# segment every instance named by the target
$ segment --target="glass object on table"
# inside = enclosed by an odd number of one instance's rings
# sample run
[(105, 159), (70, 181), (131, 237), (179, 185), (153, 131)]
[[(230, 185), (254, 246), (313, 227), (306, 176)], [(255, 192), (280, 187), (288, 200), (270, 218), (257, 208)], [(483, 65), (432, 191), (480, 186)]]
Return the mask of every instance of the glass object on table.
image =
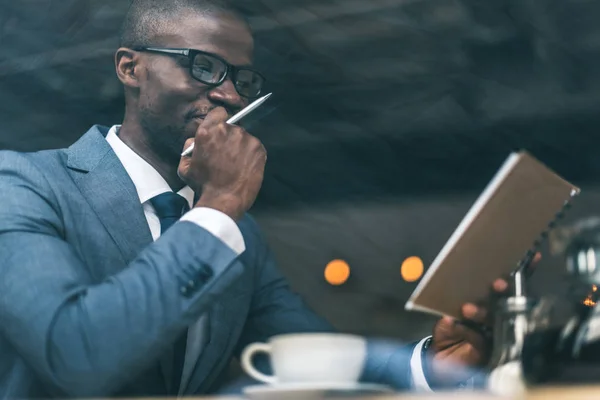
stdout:
[(487, 383), (488, 390), (499, 395), (513, 395), (524, 392), (526, 386), (522, 375), (521, 360), (524, 340), (534, 324), (540, 324), (540, 319), (536, 317), (546, 315), (538, 310), (546, 304), (544, 302), (540, 303), (534, 298), (526, 295), (525, 286), (525, 269), (518, 269), (513, 276), (514, 295), (501, 299), (496, 303), (493, 337), (493, 345), (491, 357), (488, 366), (491, 370)]

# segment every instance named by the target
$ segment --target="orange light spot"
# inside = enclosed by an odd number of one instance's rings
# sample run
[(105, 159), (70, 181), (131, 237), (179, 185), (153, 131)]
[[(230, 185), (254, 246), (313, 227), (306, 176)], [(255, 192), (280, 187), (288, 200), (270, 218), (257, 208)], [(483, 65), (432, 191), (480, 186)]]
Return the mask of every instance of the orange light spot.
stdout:
[(423, 262), (420, 258), (415, 256), (411, 256), (404, 260), (401, 267), (401, 274), (403, 279), (408, 282), (413, 282), (419, 279), (422, 275), (424, 270), (424, 266)]
[(589, 297), (585, 299), (584, 298), (583, 305), (590, 307), (594, 307), (596, 304), (596, 302)]
[(350, 268), (347, 262), (343, 260), (336, 259), (328, 263), (325, 269), (324, 274), (325, 279), (329, 284), (337, 286), (345, 283), (348, 279), (350, 275)]

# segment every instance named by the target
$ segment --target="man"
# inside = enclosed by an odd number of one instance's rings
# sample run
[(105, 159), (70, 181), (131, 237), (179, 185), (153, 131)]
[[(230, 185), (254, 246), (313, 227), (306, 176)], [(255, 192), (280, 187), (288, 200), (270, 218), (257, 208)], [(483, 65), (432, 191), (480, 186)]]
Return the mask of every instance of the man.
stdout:
[[(0, 398), (191, 395), (216, 391), (225, 367), (247, 344), (286, 332), (330, 331), (330, 326), (310, 311), (288, 287), (278, 270), (255, 222), (246, 214), (261, 187), (266, 157), (262, 144), (242, 128), (225, 124), (226, 119), (259, 94), (264, 78), (251, 68), (253, 43), (249, 27), (235, 10), (220, 0), (134, 0), (123, 26), (121, 46), (115, 56), (116, 74), (125, 87), (126, 108), (123, 124), (109, 128), (94, 126), (69, 148), (26, 154), (5, 151), (0, 154)], [(481, 335), (445, 318), (437, 324), (431, 341), (429, 337), (407, 348), (384, 348), (373, 343), (363, 379), (391, 384), (400, 389), (458, 386), (467, 376), (451, 376), (441, 367), (443, 359), (474, 367), (485, 361), (487, 348)], [(484, 311), (468, 304), (465, 315), (481, 322)], [(196, 148), (189, 158), (179, 154), (193, 142)], [(426, 353), (433, 355), (433, 362), (421, 365)]]

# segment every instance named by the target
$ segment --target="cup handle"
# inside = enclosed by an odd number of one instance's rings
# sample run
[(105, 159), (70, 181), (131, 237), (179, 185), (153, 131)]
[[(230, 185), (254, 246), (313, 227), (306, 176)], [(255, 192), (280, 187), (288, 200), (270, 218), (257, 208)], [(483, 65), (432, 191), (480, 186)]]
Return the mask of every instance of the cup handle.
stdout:
[(241, 358), (241, 365), (244, 370), (248, 375), (257, 380), (265, 383), (270, 384), (276, 383), (277, 379), (274, 375), (267, 375), (262, 373), (255, 368), (252, 363), (252, 359), (255, 354), (260, 353), (270, 354), (271, 350), (271, 345), (264, 343), (253, 343), (246, 347), (243, 352)]

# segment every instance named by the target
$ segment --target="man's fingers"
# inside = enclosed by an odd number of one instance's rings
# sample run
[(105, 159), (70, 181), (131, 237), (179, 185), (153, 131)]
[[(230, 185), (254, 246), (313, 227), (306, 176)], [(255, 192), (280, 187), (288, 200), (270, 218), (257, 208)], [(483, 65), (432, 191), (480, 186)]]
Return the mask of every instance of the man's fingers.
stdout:
[(463, 330), (461, 333), (467, 342), (471, 344), (478, 352), (482, 351), (485, 345), (485, 339), (483, 335), (478, 331), (466, 326), (462, 326)]
[[(185, 177), (187, 174), (190, 166), (191, 160), (191, 154), (188, 156), (182, 156), (177, 171), (179, 178), (185, 181)], [(187, 139), (183, 147), (182, 151), (189, 148), (194, 142), (194, 138), (189, 138), (191, 139)]]
[(205, 117), (203, 121), (200, 126), (208, 130), (208, 127), (216, 125), (222, 122), (225, 122), (228, 118), (228, 114), (224, 107), (217, 107), (209, 112)]
[(497, 292), (501, 293), (507, 290), (509, 285), (508, 286), (508, 282), (503, 279), (498, 279), (492, 283), (494, 284), (492, 285), (495, 292)]
[(471, 303), (463, 304), (462, 310), (463, 316), (467, 319), (479, 323), (484, 323), (487, 316), (487, 311), (485, 308), (476, 306), (476, 305)]
[(485, 340), (480, 331), (477, 330), (475, 326), (471, 326), (467, 321), (453, 321), (451, 325), (449, 325), (451, 332), (450, 338), (456, 341), (457, 337), (460, 341), (465, 341), (471, 343), (475, 348), (480, 349), (483, 344)]
[[(492, 287), (494, 291), (498, 293), (502, 293), (506, 291), (509, 287), (509, 285), (507, 281), (503, 279), (498, 279), (493, 282)], [(530, 262), (529, 268), (535, 268), (537, 263), (542, 259), (542, 256), (540, 252), (537, 252), (532, 259), (531, 264)]]

